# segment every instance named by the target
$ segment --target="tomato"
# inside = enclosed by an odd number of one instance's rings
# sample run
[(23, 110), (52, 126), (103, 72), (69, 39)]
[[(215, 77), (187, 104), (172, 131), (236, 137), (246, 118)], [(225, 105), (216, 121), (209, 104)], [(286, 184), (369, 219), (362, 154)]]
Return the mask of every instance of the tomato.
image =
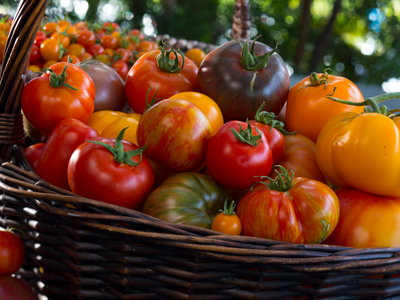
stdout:
[(361, 113), (364, 108), (333, 102), (325, 97), (333, 92), (334, 87), (337, 87), (336, 96), (351, 101), (360, 102), (364, 101), (362, 94), (356, 85), (349, 80), (341, 76), (328, 75), (328, 73), (318, 74), (314, 72), (311, 76), (306, 77), (293, 86), (290, 90), (287, 98), (286, 111), (286, 125), (289, 131), (295, 131), (307, 137), (316, 142), (319, 134), (325, 124), (334, 116), (343, 112), (348, 112)]
[(69, 45), (67, 49), (67, 53), (71, 55), (79, 56), (84, 54), (86, 51), (86, 50), (83, 45), (76, 43)]
[(139, 148), (132, 143), (122, 139), (124, 130), (117, 139), (103, 138), (100, 137), (83, 143), (73, 152), (68, 167), (68, 181), (73, 192), (81, 196), (128, 208), (135, 209), (140, 209), (143, 203), (152, 190), (154, 181), (154, 176), (152, 168), (143, 152), (145, 148)]
[(98, 137), (97, 131), (78, 120), (70, 118), (67, 118), (62, 120), (57, 124), (46, 142), (38, 160), (36, 167), (37, 174), (43, 179), (56, 186), (67, 190), (71, 190), (68, 183), (67, 172), (68, 163), (72, 154), (78, 146), (88, 139)]
[[(158, 89), (157, 93), (157, 97), (161, 99), (167, 99), (177, 93), (188, 91), (197, 91), (197, 74), (198, 68), (191, 60), (185, 60), (183, 55), (177, 53), (174, 49), (166, 51), (164, 46), (162, 50), (155, 50), (147, 53), (140, 57), (131, 68), (126, 78), (125, 87), (125, 93), (128, 104), (134, 112), (143, 113), (146, 106), (146, 97), (147, 93), (150, 88)], [(155, 91), (149, 92), (149, 100), (154, 96)]]
[(43, 30), (47, 36), (48, 37), (50, 37), (53, 33), (58, 31), (60, 27), (57, 23), (53, 22), (48, 22), (43, 26)]
[(92, 55), (94, 56), (99, 55), (105, 54), (105, 49), (99, 44), (94, 44), (87, 47), (87, 52)]
[(4, 230), (0, 230), (0, 275), (11, 275), (18, 271), (22, 266), (24, 262), (25, 258), (25, 249), (23, 244), (19, 237), (15, 234), (13, 232)]
[(116, 55), (118, 55), (120, 59), (128, 63), (132, 60), (133, 60), (133, 55), (132, 51), (123, 48), (119, 48), (115, 50)]
[(117, 138), (122, 129), (126, 128), (124, 135), (124, 139), (138, 145), (136, 134), (137, 128), (141, 115), (134, 113), (128, 114), (123, 112), (117, 111), (104, 110), (102, 111), (98, 111), (93, 113), (86, 124), (94, 129), (98, 132), (101, 137), (113, 138)]
[(58, 61), (60, 57), (60, 45), (58, 41), (59, 40), (49, 38), (43, 41), (40, 46), (40, 53), (44, 60), (48, 61), (49, 60), (54, 60)]
[[(295, 177), (302, 177), (326, 183), (326, 180), (320, 169), (318, 165), (316, 154), (316, 144), (311, 140), (305, 136), (300, 134), (294, 135), (288, 135), (284, 137), (285, 141), (285, 148), (284, 152), (282, 156), (278, 162), (278, 164), (283, 166), (285, 169), (289, 169), (293, 171)], [(277, 170), (274, 168), (268, 176), (274, 178), (275, 178), (277, 174)]]
[(222, 113), (220, 109), (216, 103), (209, 97), (203, 94), (196, 92), (181, 92), (170, 97), (170, 99), (178, 98), (186, 100), (194, 104), (200, 108), (202, 112), (206, 115), (209, 120), (211, 124), (212, 129), (212, 133), (215, 134), (218, 130), (224, 123)]
[(25, 154), (26, 159), (32, 168), (32, 169), (36, 171), (36, 165), (45, 144), (46, 143), (40, 142), (27, 147), (24, 151), (24, 156)]
[[(64, 62), (60, 62), (50, 67), (52, 71), (48, 71), (40, 77), (35, 78), (27, 83), (22, 91), (21, 100), (21, 106), (26, 117), (33, 127), (43, 134), (48, 136), (56, 125), (63, 119), (68, 118), (73, 118), (86, 123), (94, 109), (95, 87), (93, 82), (88, 74), (76, 65)], [(70, 85), (65, 87), (64, 83)]]
[(123, 110), (126, 103), (125, 93), (124, 86), (124, 82), (115, 70), (109, 66), (103, 63), (93, 60), (88, 60), (88, 61), (77, 64), (81, 68), (86, 72), (94, 82), (95, 88), (94, 111), (106, 110), (119, 111)]
[(170, 98), (157, 103), (149, 108), (141, 117), (137, 129), (137, 138), (138, 142), (141, 147), (147, 144), (146, 155), (151, 159), (160, 163), (172, 171), (179, 172), (195, 171), (201, 167), (204, 163), (207, 145), (212, 135), (212, 131), (210, 122), (201, 110), (195, 105), (187, 100)]
[[(377, 195), (386, 196), (400, 197), (400, 120), (391, 118), (386, 115), (385, 106), (380, 109), (377, 104), (382, 98), (387, 99), (390, 93), (370, 98), (365, 101), (362, 105), (371, 105), (372, 109), (363, 113), (345, 112), (338, 114), (326, 123), (318, 138), (316, 146), (316, 156), (318, 164), (326, 179), (330, 181), (335, 185), (343, 187), (350, 187)], [(341, 101), (350, 105), (361, 103), (346, 101)]]
[(224, 233), (230, 235), (240, 235), (241, 231), (241, 222), (239, 218), (235, 213), (235, 203), (233, 200), (231, 203), (228, 209), (227, 206), (227, 201), (225, 201), (223, 210), (221, 209), (219, 214), (213, 219), (212, 226), (212, 230), (213, 230)]
[(173, 223), (189, 225), (211, 229), (212, 222), (215, 217), (223, 206), (226, 199), (229, 205), (232, 200), (228, 193), (209, 176), (194, 172), (184, 172), (173, 175), (168, 178), (148, 196), (143, 206), (143, 212), (148, 215)]
[(90, 30), (87, 29), (79, 31), (78, 35), (75, 42), (85, 47), (86, 48), (95, 44), (96, 40), (95, 34)]
[(34, 43), (34, 45), (40, 48), (41, 45), (43, 41), (47, 39), (47, 37), (41, 36), (36, 36)]
[(128, 73), (129, 69), (128, 64), (124, 61), (122, 59), (118, 59), (112, 63), (111, 66), (118, 74), (121, 78), (122, 80), (126, 80), (125, 79)]
[(198, 76), (199, 92), (206, 94), (214, 100), (219, 106), (224, 117), (225, 122), (233, 120), (244, 121), (254, 116), (257, 110), (265, 100), (266, 104), (263, 110), (274, 113), (276, 116), (283, 106), (286, 100), (290, 85), (290, 78), (285, 63), (279, 55), (275, 53), (276, 49), (272, 49), (268, 46), (264, 44), (254, 40), (251, 45), (250, 52), (248, 42), (243, 42), (236, 40), (231, 40), (216, 48), (205, 57), (198, 71)]
[(63, 62), (69, 62), (73, 64), (76, 64), (80, 62), (80, 60), (76, 55), (70, 54), (67, 54), (63, 55), (63, 56), (60, 61)]
[(206, 55), (206, 54), (202, 49), (198, 48), (190, 48), (185, 54), (186, 57), (190, 59), (199, 67)]
[(31, 53), (30, 56), (29, 60), (32, 64), (33, 63), (40, 61), (42, 57), (40, 52), (40, 48), (38, 46), (34, 45), (32, 45)]
[(60, 32), (56, 32), (52, 34), (50, 38), (55, 40), (59, 42), (62, 46), (63, 48), (67, 48), (70, 44), (71, 43), (71, 39), (66, 35)]
[(264, 101), (257, 111), (254, 117), (256, 119), (248, 121), (251, 125), (258, 128), (266, 137), (272, 153), (273, 159), (273, 163), (275, 164), (279, 161), (282, 156), (284, 152), (285, 146), (285, 141), (283, 133), (288, 134), (283, 128), (284, 124), (276, 120), (274, 113), (270, 113), (262, 110), (265, 103)]
[(105, 34), (107, 35), (102, 36), (100, 41), (101, 45), (105, 48), (114, 49), (116, 49), (118, 45), (118, 41), (117, 38), (110, 34)]
[(25, 280), (12, 276), (6, 275), (4, 276), (0, 276), (0, 299), (9, 300), (38, 300), (37, 295), (29, 284)]
[(280, 174), (273, 180), (269, 180), (259, 183), (241, 199), (236, 210), (242, 224), (242, 234), (246, 236), (252, 236), (295, 243), (306, 244), (322, 243), (334, 230), (339, 219), (340, 205), (335, 192), (326, 185), (318, 181), (308, 179), (299, 177), (293, 178), (293, 172), (290, 176), (284, 167), (280, 167)]
[(229, 189), (240, 190), (249, 188), (260, 179), (256, 176), (262, 176), (269, 173), (273, 164), (273, 160), (272, 153), (265, 135), (248, 123), (237, 121), (229, 121), (223, 125), (211, 139), (206, 150), (206, 166), (207, 170), (211, 176), (216, 182)]
[(49, 68), (54, 65), (58, 63), (59, 63), (58, 59), (56, 60), (50, 60), (46, 61), (43, 65), (43, 69), (45, 69)]
[(400, 233), (399, 229), (400, 223), (400, 200), (396, 197), (384, 197), (375, 195), (351, 188), (341, 188), (335, 191), (340, 203), (340, 215), (338, 223), (334, 231), (326, 240), (323, 244), (360, 248), (383, 247), (400, 247)]
[(144, 41), (140, 41), (136, 46), (136, 50), (139, 54), (139, 56), (143, 55), (145, 53), (156, 50), (160, 50), (158, 49), (160, 48), (157, 42), (145, 40)]

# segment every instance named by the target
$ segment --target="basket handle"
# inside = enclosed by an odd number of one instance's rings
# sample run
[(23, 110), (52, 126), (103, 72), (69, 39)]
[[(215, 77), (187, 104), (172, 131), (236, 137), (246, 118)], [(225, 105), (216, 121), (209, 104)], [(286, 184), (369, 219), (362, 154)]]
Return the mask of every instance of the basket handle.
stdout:
[(231, 35), (233, 38), (240, 39), (248, 39), (250, 35), (251, 21), (250, 9), (250, 5), (249, 0), (236, 0), (235, 8), (235, 12), (233, 18), (233, 22), (232, 26)]

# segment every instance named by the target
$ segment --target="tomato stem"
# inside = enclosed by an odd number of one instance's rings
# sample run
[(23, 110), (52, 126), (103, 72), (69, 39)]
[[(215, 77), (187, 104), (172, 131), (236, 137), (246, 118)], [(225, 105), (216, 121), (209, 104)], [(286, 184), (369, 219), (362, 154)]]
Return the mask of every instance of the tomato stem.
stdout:
[[(161, 52), (157, 57), (157, 63), (160, 69), (168, 73), (176, 73), (183, 69), (185, 61), (185, 57), (181, 50), (179, 48), (178, 51), (182, 58), (182, 64), (179, 68), (179, 59), (177, 51), (173, 48), (168, 46), (164, 43), (162, 47), (161, 48)], [(171, 59), (170, 56), (171, 53), (174, 53), (175, 57), (175, 59)], [(169, 47), (170, 49), (166, 51), (166, 47)]]
[(255, 120), (260, 123), (265, 125), (270, 126), (270, 131), (274, 128), (280, 132), (285, 135), (294, 135), (298, 132), (289, 132), (283, 129), (284, 125), (284, 123), (280, 121), (275, 119), (277, 116), (272, 112), (262, 111), (262, 109), (265, 105), (265, 100), (258, 109), (254, 117)]
[[(258, 182), (253, 185), (251, 189), (253, 189), (254, 186), (259, 183), (266, 185), (270, 190), (274, 190), (282, 192), (284, 192), (290, 189), (294, 177), (294, 173), (291, 169), (286, 170), (283, 166), (279, 165), (275, 165), (274, 168), (280, 168), (281, 173), (277, 172), (278, 175), (273, 179), (267, 176), (261, 176), (262, 179), (268, 179), (268, 182), (262, 181)], [(290, 171), (291, 175), (288, 175)]]
[(390, 115), (392, 111), (387, 112), (387, 107), (385, 106), (379, 107), (378, 103), (382, 102), (387, 100), (400, 98), (400, 92), (388, 93), (380, 95), (365, 99), (363, 102), (356, 102), (344, 100), (338, 98), (332, 97), (336, 91), (337, 87), (334, 87), (333, 93), (331, 94), (326, 95), (327, 98), (333, 101), (344, 104), (355, 106), (365, 106), (364, 111), (366, 113), (372, 112), (382, 114), (388, 116)]
[(80, 91), (79, 90), (66, 83), (65, 82), (66, 78), (68, 75), (66, 72), (67, 67), (68, 69), (68, 65), (65, 65), (63, 70), (60, 75), (57, 75), (54, 71), (53, 69), (47, 68), (40, 70), (42, 71), (46, 71), (50, 72), (49, 80), (50, 84), (50, 86), (54, 88), (58, 88), (63, 86), (67, 87), (76, 91)]
[(278, 45), (277, 43), (275, 49), (271, 50), (271, 51), (259, 56), (256, 56), (255, 53), (254, 46), (255, 48), (256, 41), (259, 36), (254, 39), (250, 48), (249, 50), (249, 44), (247, 40), (244, 44), (244, 46), (239, 40), (235, 40), (240, 44), (242, 48), (241, 57), (241, 63), (244, 69), (249, 71), (253, 71), (255, 72), (268, 66), (269, 59), (277, 50)]
[(232, 126), (230, 130), (238, 141), (245, 143), (246, 143), (250, 145), (256, 147), (260, 142), (264, 142), (260, 140), (260, 139), (262, 135), (256, 126), (255, 128), (259, 135), (253, 135), (252, 131), (252, 127), (248, 120), (247, 121), (248, 127), (244, 131), (243, 128), (240, 123), (239, 125), (240, 129), (238, 133)]
[(230, 204), (229, 209), (227, 206), (227, 198), (224, 203), (224, 208), (219, 210), (221, 212), (227, 215), (235, 215), (235, 205), (236, 207), (235, 201), (232, 201)]
[[(101, 142), (93, 141), (89, 140), (85, 141), (88, 142), (96, 144), (103, 146), (108, 150), (114, 155), (114, 160), (118, 163), (124, 163), (130, 166), (136, 166), (140, 164), (142, 160), (142, 155), (145, 150), (146, 150), (147, 146), (147, 144), (141, 148), (134, 150), (124, 152), (122, 140), (123, 140), (123, 136), (125, 131), (128, 127), (127, 127), (123, 129), (122, 129), (120, 133), (118, 135), (115, 142), (115, 147), (113, 147), (105, 143)], [(131, 161), (131, 157), (138, 155), (140, 155), (140, 161), (137, 163), (132, 160)]]
[(157, 98), (157, 99), (155, 98), (157, 94), (158, 90), (158, 86), (156, 87), (156, 91), (151, 100), (149, 104), (148, 99), (148, 97), (150, 92), (153, 87), (151, 86), (148, 90), (146, 94), (146, 106), (143, 112), (143, 114), (151, 107), (156, 103), (156, 101), (163, 99), (164, 98)]

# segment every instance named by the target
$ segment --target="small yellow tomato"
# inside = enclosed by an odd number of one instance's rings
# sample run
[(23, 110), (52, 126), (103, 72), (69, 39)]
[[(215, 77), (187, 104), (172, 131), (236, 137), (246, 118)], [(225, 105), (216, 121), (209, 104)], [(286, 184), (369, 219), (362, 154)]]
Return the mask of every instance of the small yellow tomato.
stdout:
[(212, 230), (213, 230), (230, 235), (240, 235), (242, 229), (241, 222), (241, 221), (237, 215), (236, 215), (234, 210), (235, 206), (235, 202), (233, 200), (231, 203), (228, 209), (227, 206), (227, 201), (225, 201), (224, 208), (213, 220), (212, 225)]

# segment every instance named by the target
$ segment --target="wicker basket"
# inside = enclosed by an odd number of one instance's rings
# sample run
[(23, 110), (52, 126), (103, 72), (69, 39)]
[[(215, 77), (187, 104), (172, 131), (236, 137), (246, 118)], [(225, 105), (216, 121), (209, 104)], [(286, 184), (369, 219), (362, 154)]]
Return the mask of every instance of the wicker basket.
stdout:
[[(46, 183), (33, 173), (23, 154), (25, 138), (19, 100), (24, 82), (23, 78), (36, 31), (45, 10), (48, 0), (22, 0), (15, 18), (7, 44), (0, 84), (0, 157), (3, 163), (0, 169), (0, 226), (19, 228), (27, 234), (22, 237), (27, 251), (26, 262), (18, 274), (32, 284), (40, 294), (47, 296), (49, 300), (66, 299), (381, 299), (388, 297), (400, 300), (400, 279), (396, 275), (400, 270), (400, 249), (388, 248), (355, 249), (322, 245), (301, 245), (241, 236), (229, 236), (201, 228), (167, 223), (135, 211), (80, 197)], [(247, 37), (249, 25), (248, 1), (237, 1), (237, 14), (234, 18), (232, 33), (238, 37)], [(73, 204), (76, 208), (69, 208), (66, 203)]]

